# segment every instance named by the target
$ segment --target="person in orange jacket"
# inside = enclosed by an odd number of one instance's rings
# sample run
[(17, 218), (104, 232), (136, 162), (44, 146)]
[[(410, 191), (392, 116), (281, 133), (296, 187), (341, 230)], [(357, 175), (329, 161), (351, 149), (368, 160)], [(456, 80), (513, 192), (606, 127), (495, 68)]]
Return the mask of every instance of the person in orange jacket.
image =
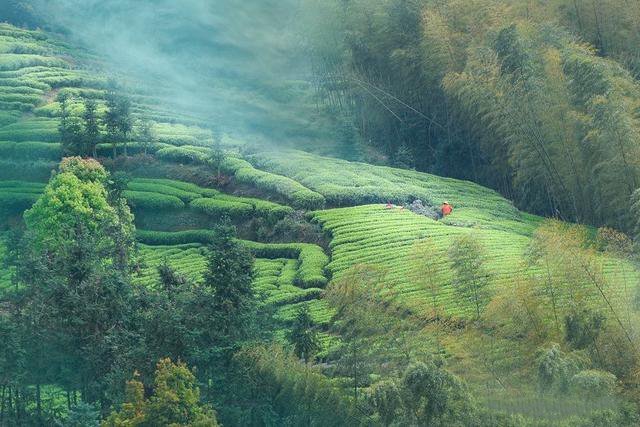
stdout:
[(452, 213), (453, 209), (453, 207), (447, 202), (449, 201), (444, 201), (441, 207), (441, 211), (442, 217), (443, 218)]

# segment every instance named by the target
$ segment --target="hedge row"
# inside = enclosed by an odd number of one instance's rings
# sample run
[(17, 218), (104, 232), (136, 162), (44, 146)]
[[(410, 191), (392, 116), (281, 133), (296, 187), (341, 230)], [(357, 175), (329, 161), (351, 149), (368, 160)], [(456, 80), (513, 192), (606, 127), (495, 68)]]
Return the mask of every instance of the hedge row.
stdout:
[(214, 199), (232, 202), (237, 202), (251, 205), (255, 212), (257, 214), (272, 220), (280, 219), (292, 213), (293, 209), (290, 207), (264, 200), (255, 198), (249, 198), (223, 194), (220, 194)]
[(6, 159), (29, 160), (43, 159), (48, 160), (60, 160), (62, 156), (62, 151), (59, 144), (42, 142), (18, 142), (0, 141), (0, 158)]
[(23, 120), (6, 126), (0, 129), (0, 140), (21, 142), (26, 141), (55, 142), (59, 142), (58, 122), (56, 120), (42, 119), (32, 119), (28, 120)]
[(156, 246), (169, 246), (193, 243), (210, 244), (215, 237), (215, 232), (208, 230), (190, 230), (178, 232), (170, 232), (143, 230), (138, 229), (136, 232), (137, 240), (144, 244)]
[(201, 198), (191, 202), (190, 206), (199, 211), (211, 216), (218, 217), (228, 215), (233, 218), (240, 218), (249, 217), (254, 211), (254, 207), (250, 204), (232, 200), (205, 198)]
[(58, 58), (27, 54), (0, 54), (0, 70), (5, 71), (17, 70), (22, 68), (36, 66), (57, 67), (64, 68), (69, 66), (69, 64), (63, 60)]
[(145, 192), (158, 193), (164, 195), (174, 196), (179, 198), (184, 202), (189, 202), (202, 197), (199, 193), (186, 191), (181, 189), (159, 183), (144, 181), (134, 180), (128, 183), (128, 190), (139, 192)]
[(159, 184), (179, 189), (187, 192), (199, 194), (204, 197), (216, 197), (221, 193), (217, 190), (208, 188), (199, 187), (198, 185), (188, 182), (166, 179), (139, 178), (135, 178), (134, 182), (146, 183), (155, 184)]
[(48, 84), (31, 79), (20, 78), (8, 77), (0, 77), (0, 85), (9, 87), (11, 86), (15, 87), (22, 86), (26, 86), (38, 89), (45, 91), (52, 89)]
[(174, 196), (148, 192), (126, 190), (123, 194), (133, 209), (144, 210), (162, 210), (181, 209), (185, 208), (185, 203), (179, 198)]
[(281, 292), (287, 289), (285, 288), (280, 288), (280, 292), (277, 293), (268, 297), (265, 302), (268, 304), (277, 306), (284, 305), (294, 304), (311, 300), (320, 298), (323, 294), (323, 290), (317, 288), (301, 289), (297, 287), (292, 287), (291, 292)]
[(209, 156), (202, 151), (190, 146), (184, 146), (182, 147), (168, 147), (160, 149), (156, 153), (156, 157), (161, 160), (178, 163), (189, 164), (199, 164), (206, 163)]
[[(127, 151), (129, 155), (141, 154), (145, 153), (145, 148), (148, 154), (152, 154), (156, 153), (160, 150), (167, 147), (167, 145), (159, 143), (145, 144), (138, 142), (133, 141), (127, 143)], [(106, 142), (108, 143), (102, 143), (97, 145), (97, 154), (102, 157), (111, 157), (113, 152), (113, 144)], [(118, 152), (122, 152), (122, 145), (118, 143)]]
[(228, 157), (223, 162), (222, 169), (228, 174), (233, 175), (238, 182), (253, 186), (264, 191), (272, 192), (280, 195), (287, 199), (294, 208), (311, 210), (323, 208), (325, 201), (323, 196), (305, 187), (301, 184), (289, 178), (256, 169), (248, 162), (237, 158)]

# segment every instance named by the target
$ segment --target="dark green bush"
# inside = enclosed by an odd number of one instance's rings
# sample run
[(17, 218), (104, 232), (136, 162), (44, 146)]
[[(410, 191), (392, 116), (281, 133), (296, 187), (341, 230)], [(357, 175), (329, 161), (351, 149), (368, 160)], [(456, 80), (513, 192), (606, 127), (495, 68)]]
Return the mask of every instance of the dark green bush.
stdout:
[(154, 209), (181, 209), (185, 207), (185, 203), (180, 199), (178, 197), (156, 193), (137, 191), (132, 191), (128, 190), (123, 193), (132, 208), (137, 210)]

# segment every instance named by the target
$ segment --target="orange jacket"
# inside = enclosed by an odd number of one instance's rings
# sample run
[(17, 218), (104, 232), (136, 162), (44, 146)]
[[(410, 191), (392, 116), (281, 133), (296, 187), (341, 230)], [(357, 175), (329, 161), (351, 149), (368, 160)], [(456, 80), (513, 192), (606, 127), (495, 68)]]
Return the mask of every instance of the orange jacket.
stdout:
[(451, 205), (447, 204), (443, 204), (441, 208), (442, 213), (443, 217), (448, 215), (451, 214), (453, 209)]

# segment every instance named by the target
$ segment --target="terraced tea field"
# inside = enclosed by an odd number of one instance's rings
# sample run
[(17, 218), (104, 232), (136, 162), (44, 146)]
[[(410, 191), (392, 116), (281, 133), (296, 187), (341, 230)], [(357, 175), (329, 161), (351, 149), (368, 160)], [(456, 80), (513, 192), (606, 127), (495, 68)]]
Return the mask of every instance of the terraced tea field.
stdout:
[[(461, 300), (452, 283), (452, 275), (447, 254), (455, 238), (460, 235), (473, 234), (486, 250), (486, 263), (489, 267), (492, 291), (497, 292), (512, 286), (517, 275), (524, 271), (524, 255), (532, 239), (522, 231), (534, 229), (538, 219), (520, 222), (512, 231), (504, 231), (504, 223), (495, 229), (490, 227), (466, 227), (450, 225), (457, 222), (455, 213), (446, 221), (436, 221), (399, 208), (388, 209), (383, 205), (367, 205), (355, 207), (334, 209), (314, 212), (313, 216), (333, 237), (331, 243), (332, 260), (328, 266), (334, 280), (340, 280), (354, 265), (371, 265), (385, 272), (386, 298), (401, 307), (421, 316), (429, 317), (432, 313), (433, 295), (430, 290), (425, 288), (422, 270), (416, 268), (416, 263), (430, 263), (441, 281), (435, 297), (435, 304), (448, 315), (469, 318), (473, 317), (473, 306), (467, 301)], [(640, 277), (637, 271), (629, 265), (621, 269), (621, 261), (603, 257), (604, 270), (609, 280), (617, 285), (608, 291), (611, 301), (620, 301), (624, 298), (622, 282), (635, 283)], [(415, 260), (416, 244), (429, 240), (437, 253), (421, 254), (421, 259)]]
[[(274, 315), (277, 320), (285, 324), (294, 318), (299, 305), (308, 304), (314, 323), (328, 325), (333, 312), (321, 298), (323, 289), (315, 287), (304, 287), (305, 282), (300, 280), (310, 270), (315, 270), (314, 275), (322, 275), (323, 265), (309, 265), (303, 259), (293, 258), (266, 258), (268, 245), (259, 245), (252, 242), (244, 242), (248, 247), (253, 248), (256, 255), (263, 255), (256, 258), (254, 286), (256, 291), (260, 296), (266, 309), (274, 310)], [(144, 260), (144, 268), (134, 277), (134, 283), (143, 286), (156, 286), (159, 278), (157, 268), (165, 259), (176, 271), (195, 282), (200, 282), (206, 267), (206, 246), (201, 243), (187, 243), (174, 245), (140, 245), (140, 254)], [(277, 247), (272, 250), (273, 256), (279, 256), (283, 254)]]

